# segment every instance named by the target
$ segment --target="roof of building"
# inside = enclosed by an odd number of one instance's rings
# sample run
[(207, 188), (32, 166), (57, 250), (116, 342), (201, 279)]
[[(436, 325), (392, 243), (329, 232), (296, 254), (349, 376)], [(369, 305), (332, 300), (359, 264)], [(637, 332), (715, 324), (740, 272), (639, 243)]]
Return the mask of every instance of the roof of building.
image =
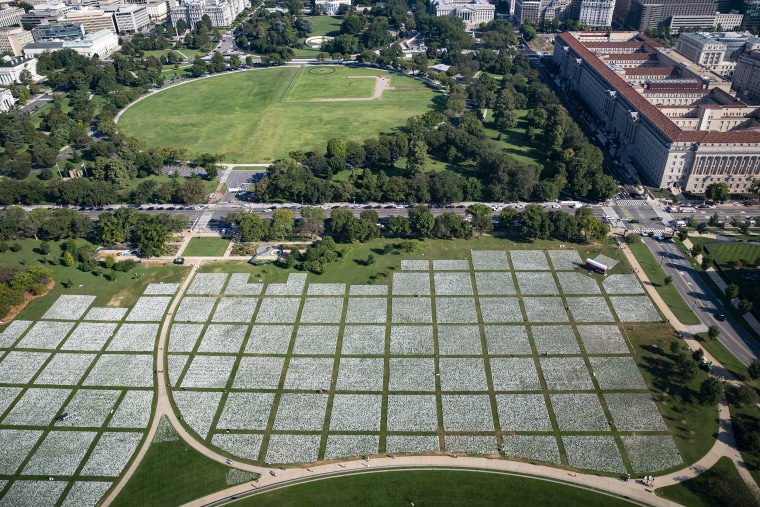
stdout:
[(605, 63), (597, 57), (569, 32), (559, 34), (557, 38), (574, 51), (640, 112), (644, 115), (667, 137), (674, 142), (727, 143), (760, 143), (760, 132), (747, 130), (722, 132), (687, 130), (683, 130), (670, 120), (667, 116), (629, 85), (627, 81), (607, 67)]

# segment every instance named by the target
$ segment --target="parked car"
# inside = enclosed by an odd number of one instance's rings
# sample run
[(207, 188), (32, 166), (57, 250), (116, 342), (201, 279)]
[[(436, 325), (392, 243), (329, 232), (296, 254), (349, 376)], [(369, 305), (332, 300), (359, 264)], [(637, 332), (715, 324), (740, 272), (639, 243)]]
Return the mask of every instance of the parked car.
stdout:
[(177, 265), (183, 265), (185, 261), (184, 257), (178, 257), (173, 260), (173, 263)]

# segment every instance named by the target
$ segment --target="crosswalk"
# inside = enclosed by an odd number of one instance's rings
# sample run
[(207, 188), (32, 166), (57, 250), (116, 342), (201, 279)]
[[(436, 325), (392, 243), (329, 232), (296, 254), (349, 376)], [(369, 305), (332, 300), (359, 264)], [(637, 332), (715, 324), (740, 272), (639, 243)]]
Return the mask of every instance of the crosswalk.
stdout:
[(634, 199), (618, 199), (615, 203), (619, 206), (647, 206), (648, 204), (646, 200)]
[(206, 210), (201, 216), (198, 220), (195, 225), (195, 229), (198, 230), (202, 229), (207, 228), (209, 222), (213, 216), (214, 212), (213, 210)]
[(665, 234), (667, 232), (663, 229), (656, 229), (642, 228), (637, 232), (651, 233), (655, 236), (660, 236)]

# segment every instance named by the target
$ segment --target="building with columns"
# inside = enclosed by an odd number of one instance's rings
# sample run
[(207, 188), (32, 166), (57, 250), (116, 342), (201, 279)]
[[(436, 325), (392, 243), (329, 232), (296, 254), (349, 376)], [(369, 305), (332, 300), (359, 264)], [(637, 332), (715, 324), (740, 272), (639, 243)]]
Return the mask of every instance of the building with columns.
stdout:
[(6, 112), (10, 111), (15, 103), (16, 98), (14, 98), (10, 89), (5, 88), (0, 90), (0, 112)]
[(495, 6), (491, 4), (486, 0), (434, 0), (430, 6), (431, 13), (437, 16), (454, 16), (458, 17), (464, 21), (467, 29), (471, 30), (483, 23), (487, 23), (495, 18)]
[(760, 178), (760, 106), (746, 103), (730, 92), (730, 81), (682, 60), (682, 56), (637, 32), (577, 33), (565, 32), (555, 38), (554, 59), (569, 87), (578, 93), (596, 117), (609, 138), (618, 144), (618, 149), (652, 185), (662, 188), (676, 188), (702, 194), (710, 183), (727, 182), (732, 193), (748, 192), (753, 179)]

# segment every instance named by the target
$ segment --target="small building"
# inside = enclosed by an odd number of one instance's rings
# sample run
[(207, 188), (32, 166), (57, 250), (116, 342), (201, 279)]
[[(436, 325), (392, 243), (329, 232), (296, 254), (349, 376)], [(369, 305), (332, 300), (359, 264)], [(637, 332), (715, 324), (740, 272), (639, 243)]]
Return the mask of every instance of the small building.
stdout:
[(607, 266), (592, 259), (586, 259), (585, 266), (588, 269), (599, 274), (606, 275), (608, 268)]
[(57, 23), (57, 20), (73, 9), (73, 8), (63, 3), (59, 3), (55, 4), (41, 4), (37, 5), (31, 10), (21, 16), (21, 23), (26, 26), (27, 25), (36, 26), (42, 24), (53, 24)]

